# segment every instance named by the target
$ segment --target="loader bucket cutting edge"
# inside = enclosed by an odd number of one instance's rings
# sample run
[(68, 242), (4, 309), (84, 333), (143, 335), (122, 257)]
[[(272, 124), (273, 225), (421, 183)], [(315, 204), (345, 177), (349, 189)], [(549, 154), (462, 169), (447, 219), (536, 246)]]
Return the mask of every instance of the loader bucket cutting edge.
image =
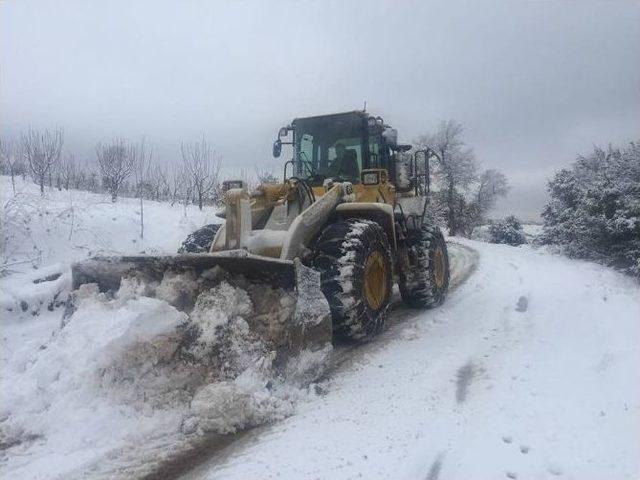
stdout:
[(260, 281), (277, 287), (288, 288), (295, 288), (295, 271), (294, 262), (247, 254), (243, 255), (239, 254), (190, 254), (159, 256), (144, 255), (136, 256), (108, 257), (97, 257), (72, 265), (72, 289), (77, 289), (80, 285), (88, 283), (96, 283), (101, 291), (116, 291), (120, 286), (121, 279), (127, 276), (140, 276), (147, 280), (154, 281), (161, 281), (165, 273), (170, 270), (178, 273), (191, 270), (199, 276), (204, 272), (218, 266), (231, 274), (241, 275), (252, 281)]
[[(191, 299), (181, 304), (173, 304), (177, 309), (190, 313), (198, 294), (214, 287), (224, 280), (247, 291), (254, 306), (254, 317), (268, 319), (269, 324), (261, 330), (277, 353), (276, 361), (282, 370), (290, 371), (295, 368), (291, 359), (296, 358), (303, 350), (320, 351), (330, 351), (332, 339), (332, 322), (328, 304), (321, 291), (319, 273), (303, 265), (299, 260), (287, 261), (250, 254), (245, 251), (231, 251), (223, 253), (152, 256), (97, 257), (72, 265), (72, 286), (74, 291), (84, 284), (96, 284), (101, 292), (118, 291), (123, 278), (137, 278), (149, 285), (159, 285), (168, 272), (172, 274), (188, 274), (197, 279), (197, 292), (191, 292)], [(284, 304), (287, 308), (285, 318), (271, 319)], [(282, 301), (282, 297), (290, 297), (294, 301)], [(70, 313), (74, 310), (72, 293)], [(216, 268), (221, 269), (215, 274), (211, 274)]]

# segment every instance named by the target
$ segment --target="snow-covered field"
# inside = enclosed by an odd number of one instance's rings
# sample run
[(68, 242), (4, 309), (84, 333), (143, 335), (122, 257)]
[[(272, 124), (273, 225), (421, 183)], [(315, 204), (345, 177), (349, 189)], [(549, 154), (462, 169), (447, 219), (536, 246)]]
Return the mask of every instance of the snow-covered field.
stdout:
[[(640, 287), (632, 280), (603, 267), (548, 254), (543, 250), (452, 239), (463, 246), (451, 245), (455, 287), (444, 306), (426, 313), (394, 306), (387, 329), (376, 340), (362, 346), (338, 345), (329, 363), (330, 369), (322, 382), (307, 389), (272, 385), (261, 376), (263, 363), (247, 365), (247, 358), (237, 360), (246, 372), (232, 382), (212, 383), (207, 370), (174, 361), (176, 327), (185, 322), (185, 316), (163, 300), (144, 297), (138, 285), (126, 284), (114, 298), (106, 298), (88, 288), (81, 292), (76, 312), (61, 330), (63, 300), (69, 289), (69, 263), (95, 254), (173, 252), (190, 231), (214, 220), (212, 212), (145, 201), (145, 240), (139, 238), (139, 202), (122, 198), (115, 206), (106, 197), (80, 192), (49, 191), (42, 201), (34, 185), (19, 183), (20, 195), (14, 200), (7, 178), (2, 178), (4, 256), (16, 271), (0, 279), (2, 351), (0, 403), (0, 477), (5, 478), (130, 478), (155, 472), (160, 478), (182, 473), (193, 479), (332, 478), (465, 479), (504, 478), (631, 479), (640, 478), (640, 385), (636, 379), (640, 356)], [(203, 315), (202, 322), (227, 322), (241, 330), (252, 314), (243, 291), (222, 284), (205, 305), (214, 307), (217, 316)], [(256, 428), (199, 464), (174, 456), (204, 430), (221, 433), (273, 421), (271, 425)], [(179, 465), (171, 474), (159, 470), (174, 458)], [(241, 350), (253, 352), (257, 345), (239, 342)]]

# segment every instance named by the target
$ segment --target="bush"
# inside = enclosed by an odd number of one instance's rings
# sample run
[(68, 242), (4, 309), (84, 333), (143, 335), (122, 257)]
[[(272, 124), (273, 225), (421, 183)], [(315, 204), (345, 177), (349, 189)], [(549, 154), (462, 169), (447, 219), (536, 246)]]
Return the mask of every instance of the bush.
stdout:
[(516, 246), (527, 243), (521, 223), (515, 216), (511, 215), (499, 221), (495, 222), (489, 226), (489, 239), (490, 243), (505, 244)]
[(543, 243), (560, 245), (565, 253), (572, 257), (594, 260), (612, 266), (632, 275), (640, 277), (640, 144), (633, 142), (621, 150), (610, 146), (606, 150), (596, 147), (592, 153), (586, 156), (580, 156), (570, 169), (563, 169), (556, 173), (548, 187), (551, 199), (542, 214), (544, 220)]

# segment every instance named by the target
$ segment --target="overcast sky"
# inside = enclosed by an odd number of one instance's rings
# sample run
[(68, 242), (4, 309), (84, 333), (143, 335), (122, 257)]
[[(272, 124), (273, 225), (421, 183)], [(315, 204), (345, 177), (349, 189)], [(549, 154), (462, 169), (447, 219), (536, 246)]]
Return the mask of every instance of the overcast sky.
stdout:
[(192, 141), (206, 135), (229, 170), (275, 164), (269, 153), (278, 128), (297, 116), (361, 109), (366, 99), (368, 109), (399, 129), (401, 140), (409, 141), (450, 117), (464, 124), (466, 141), (473, 147), (483, 166), (502, 169), (509, 177), (514, 189), (498, 210), (535, 218), (544, 203), (546, 178), (595, 144), (618, 143), (640, 138), (640, 1), (386, 1), (215, 2), (211, 1), (68, 1), (0, 0), (0, 128), (3, 135), (13, 135), (27, 127), (64, 127), (66, 148), (91, 159), (95, 142), (119, 136), (137, 139), (144, 135), (166, 161), (177, 158), (180, 140)]

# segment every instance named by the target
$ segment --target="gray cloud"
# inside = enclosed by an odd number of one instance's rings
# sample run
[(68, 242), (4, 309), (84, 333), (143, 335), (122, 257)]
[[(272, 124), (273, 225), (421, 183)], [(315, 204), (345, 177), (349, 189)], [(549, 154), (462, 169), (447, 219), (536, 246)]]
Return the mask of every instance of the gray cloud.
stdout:
[(498, 209), (534, 217), (545, 199), (545, 178), (595, 143), (624, 142), (640, 135), (640, 5), (635, 1), (337, 2), (71, 1), (8, 0), (0, 4), (0, 126), (8, 135), (30, 126), (64, 126), (68, 147), (90, 158), (96, 141), (118, 135), (134, 138), (145, 135), (167, 161), (177, 158), (179, 140), (191, 140), (206, 134), (230, 170), (244, 168), (251, 171), (256, 164), (275, 164), (270, 158), (270, 144), (278, 127), (296, 116), (361, 108), (365, 99), (370, 109), (398, 128), (406, 141), (435, 126), (440, 119), (455, 118), (465, 125), (466, 138), (485, 167), (502, 168), (511, 178), (514, 190)]

